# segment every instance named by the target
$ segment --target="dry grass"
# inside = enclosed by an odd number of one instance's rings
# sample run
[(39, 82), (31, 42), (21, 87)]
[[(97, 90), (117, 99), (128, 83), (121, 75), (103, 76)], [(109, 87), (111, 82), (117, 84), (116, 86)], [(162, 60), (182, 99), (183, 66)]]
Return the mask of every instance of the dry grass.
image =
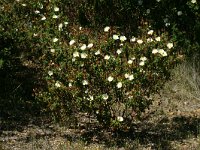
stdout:
[(199, 108), (200, 108), (200, 66), (199, 55), (195, 55), (197, 56), (193, 56), (193, 58), (179, 65), (174, 69), (172, 73), (173, 73), (172, 80), (167, 83), (164, 90), (164, 96), (172, 100), (168, 100), (170, 101), (170, 105), (172, 105), (174, 106), (170, 109), (179, 107), (177, 108), (181, 111), (193, 111)]

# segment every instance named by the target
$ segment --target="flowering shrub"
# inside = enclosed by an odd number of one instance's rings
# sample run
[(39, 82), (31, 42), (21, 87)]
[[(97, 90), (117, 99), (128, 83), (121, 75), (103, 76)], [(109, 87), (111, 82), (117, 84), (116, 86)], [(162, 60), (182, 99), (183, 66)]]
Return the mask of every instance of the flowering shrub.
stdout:
[[(52, 110), (59, 116), (60, 114), (64, 115), (75, 110), (81, 112), (86, 112), (97, 117), (98, 121), (104, 125), (113, 126), (118, 126), (129, 123), (134, 120), (140, 117), (142, 112), (151, 104), (152, 100), (149, 96), (158, 91), (164, 82), (168, 79), (170, 69), (175, 64), (177, 55), (175, 50), (174, 52), (175, 41), (169, 40), (166, 34), (156, 35), (154, 31), (149, 29), (149, 31), (146, 29), (140, 38), (134, 37), (128, 39), (125, 35), (121, 35), (117, 31), (115, 34), (111, 27), (105, 27), (102, 31), (104, 35), (99, 35), (99, 40), (95, 41), (86, 37), (87, 40), (80, 40), (80, 35), (76, 36), (71, 34), (68, 41), (63, 39), (62, 36), (56, 36), (48, 40), (49, 47), (41, 61), (46, 63), (44, 69), (48, 86), (48, 91), (37, 93), (37, 96), (47, 102)], [(76, 29), (79, 34), (83, 34), (83, 28)]]
[[(174, 50), (175, 42), (169, 40), (165, 34), (158, 36), (151, 30), (145, 34), (140, 38), (133, 37), (129, 40), (126, 36), (118, 34), (112, 34), (112, 30), (105, 26), (104, 30), (106, 38), (105, 41), (91, 41), (92, 43), (84, 44), (86, 43), (79, 43), (75, 36), (69, 43), (68, 52), (68, 55), (64, 57), (68, 60), (67, 66), (68, 70), (63, 78), (58, 81), (51, 83), (51, 87), (68, 89), (66, 91), (71, 91), (72, 97), (75, 98), (77, 105), (80, 110), (97, 116), (97, 119), (102, 123), (109, 125), (118, 125), (121, 123), (130, 123), (130, 121), (140, 117), (141, 113), (150, 105), (152, 101), (150, 95), (156, 92), (161, 88), (163, 83), (168, 79), (170, 68), (175, 64), (177, 55)], [(62, 68), (61, 70), (58, 72), (62, 72)], [(60, 83), (58, 87), (57, 83)], [(57, 75), (58, 71), (55, 72)]]
[[(21, 49), (27, 52), (32, 59), (42, 70), (42, 77), (46, 80), (46, 85), (41, 91), (36, 87), (34, 90), (36, 99), (46, 105), (46, 110), (53, 112), (55, 119), (65, 118), (65, 116), (71, 115), (77, 112), (86, 112), (96, 117), (100, 123), (109, 126), (119, 126), (128, 125), (130, 122), (140, 118), (142, 113), (147, 109), (152, 102), (151, 95), (159, 91), (164, 83), (169, 77), (170, 70), (176, 63), (178, 59), (178, 53), (177, 49), (181, 40), (172, 34), (172, 36), (165, 32), (161, 33), (154, 30), (148, 23), (143, 26), (138, 27), (136, 34), (121, 32), (114, 26), (107, 26), (100, 30), (100, 34), (96, 31), (89, 33), (89, 29), (83, 27), (79, 27), (68, 18), (63, 2), (58, 0), (46, 1), (23, 1), (17, 0), (12, 3), (3, 3), (1, 10), (4, 17), (4, 21), (0, 27), (0, 35), (3, 40), (7, 38), (12, 39), (14, 44), (10, 47)], [(143, 9), (143, 1), (137, 1), (137, 9)], [(193, 8), (195, 4), (195, 0), (187, 4)], [(177, 16), (182, 16), (183, 12), (179, 10)], [(130, 1), (126, 1), (128, 5), (132, 6)], [(170, 26), (168, 19), (165, 25)], [(155, 7), (162, 1), (157, 1)], [(135, 14), (140, 16), (141, 12)], [(106, 4), (106, 0), (101, 2)], [(7, 24), (12, 23), (12, 27)], [(9, 31), (4, 32), (7, 28)]]

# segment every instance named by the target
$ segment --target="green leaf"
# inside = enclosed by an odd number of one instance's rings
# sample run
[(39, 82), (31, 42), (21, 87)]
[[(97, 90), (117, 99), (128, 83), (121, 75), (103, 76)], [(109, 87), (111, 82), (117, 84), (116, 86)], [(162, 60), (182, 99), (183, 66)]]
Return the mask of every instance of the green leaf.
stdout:
[(3, 66), (3, 62), (4, 63), (3, 59), (0, 59), (0, 70)]

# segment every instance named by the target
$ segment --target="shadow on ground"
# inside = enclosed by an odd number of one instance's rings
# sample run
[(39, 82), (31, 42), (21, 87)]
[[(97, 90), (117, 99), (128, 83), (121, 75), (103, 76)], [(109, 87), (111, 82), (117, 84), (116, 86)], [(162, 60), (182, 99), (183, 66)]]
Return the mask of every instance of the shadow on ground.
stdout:
[(40, 106), (38, 102), (34, 99), (33, 91), (34, 87), (40, 84), (37, 75), (38, 75), (38, 71), (36, 68), (32, 67), (28, 67), (21, 64), (21, 62), (17, 59), (12, 59), (10, 63), (12, 64), (8, 67), (2, 68), (0, 68), (0, 130), (10, 130), (21, 129), (29, 123), (34, 120), (33, 118), (37, 117), (40, 113)]
[(105, 130), (96, 128), (97, 129), (91, 129), (83, 133), (81, 137), (86, 143), (90, 144), (96, 142), (101, 144), (105, 144), (108, 147), (116, 146), (120, 148), (121, 147), (127, 147), (131, 149), (137, 148), (138, 145), (149, 146), (153, 149), (163, 149), (165, 150), (172, 149), (171, 144), (171, 142), (181, 141), (190, 138), (196, 138), (199, 136), (200, 132), (200, 118), (194, 117), (174, 116), (176, 117), (174, 117), (170, 119), (166, 118), (167, 117), (161, 119), (160, 121), (156, 123), (142, 122), (136, 125), (135, 126), (135, 130), (133, 131), (117, 131), (113, 133), (109, 132), (105, 132), (103, 131)]

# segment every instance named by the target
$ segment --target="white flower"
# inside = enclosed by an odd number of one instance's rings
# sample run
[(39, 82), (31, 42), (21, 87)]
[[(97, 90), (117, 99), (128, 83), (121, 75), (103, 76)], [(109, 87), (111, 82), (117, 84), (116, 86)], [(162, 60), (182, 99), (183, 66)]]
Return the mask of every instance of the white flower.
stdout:
[(108, 32), (110, 29), (109, 25), (108, 27), (107, 25), (104, 29), (104, 32)]
[(173, 46), (173, 43), (168, 43), (167, 46), (170, 50)]
[(140, 58), (141, 61), (146, 61), (148, 59), (145, 57), (146, 56)]
[(150, 9), (147, 9), (146, 12), (148, 15), (150, 13)]
[(24, 7), (28, 5), (24, 3), (21, 5), (24, 6)]
[(42, 8), (43, 10), (43, 5), (41, 3), (39, 5), (41, 6), (39, 6), (41, 10)]
[(89, 95), (89, 100), (92, 101), (94, 100), (94, 97), (91, 95)]
[(117, 34), (113, 35), (113, 39), (116, 40), (120, 39), (119, 38), (119, 35), (115, 35)]
[(42, 20), (46, 20), (46, 17), (43, 15), (41, 19)]
[(137, 40), (138, 45), (139, 44), (142, 44), (144, 42), (141, 40)]
[(53, 71), (48, 71), (48, 75), (51, 76), (53, 75)]
[(86, 47), (91, 48), (93, 47), (93, 43), (89, 43), (91, 44), (87, 44), (89, 45)]
[(82, 30), (82, 27), (79, 27), (79, 30)]
[(79, 52), (75, 51), (73, 54), (73, 56), (74, 58), (79, 57)]
[(105, 55), (104, 59), (107, 60), (111, 59), (110, 58), (110, 56), (109, 55)]
[(147, 38), (147, 42), (150, 43), (148, 42), (153, 42), (153, 39), (151, 38)]
[(59, 8), (58, 7), (54, 7), (54, 11), (57, 12), (59, 11)]
[(130, 40), (130, 42), (135, 42), (136, 40), (135, 36), (134, 38), (133, 36)]
[(39, 35), (36, 33), (34, 33), (33, 36), (36, 37)]
[(122, 82), (118, 82), (117, 85), (118, 90), (120, 88), (122, 88)]
[(95, 52), (95, 55), (99, 55), (100, 54), (100, 50), (99, 50)]
[(153, 49), (152, 52), (154, 54), (158, 53), (158, 49)]
[(191, 0), (191, 3), (194, 3), (192, 4), (196, 3), (196, 0)]
[(53, 15), (53, 18), (56, 19), (58, 18), (58, 15)]
[(75, 62), (76, 59), (74, 58), (72, 58), (72, 62)]
[(137, 58), (133, 57), (132, 56), (131, 60), (135, 60)]
[(140, 67), (140, 72), (145, 73), (145, 71), (141, 68)]
[(89, 91), (87, 88), (85, 91), (86, 95)]
[(118, 49), (117, 52), (118, 55), (122, 53), (122, 49)]
[(81, 50), (85, 50), (87, 48), (86, 44), (83, 44), (80, 48)]
[(133, 60), (128, 60), (128, 64), (132, 64), (133, 62)]
[(54, 38), (53, 41), (54, 43), (58, 41), (58, 38)]
[(60, 87), (61, 87), (60, 83), (57, 81), (56, 80), (55, 86), (59, 88)]
[(88, 55), (85, 53), (81, 53), (81, 58), (85, 59), (85, 57), (86, 59)]
[(41, 11), (37, 10), (36, 9), (35, 14), (39, 14), (40, 12)]
[(181, 16), (183, 14), (182, 11), (178, 11), (177, 14), (179, 16)]
[(157, 0), (155, 1), (160, 2), (162, 0)]
[(70, 23), (68, 22), (64, 22), (64, 25), (68, 25)]
[(88, 85), (88, 81), (87, 80), (83, 80), (82, 83), (84, 85)]
[(112, 82), (114, 78), (111, 76), (110, 76), (106, 79), (110, 82)]
[(102, 97), (104, 100), (107, 100), (109, 97), (107, 93), (105, 94), (103, 94)]
[(168, 55), (167, 54), (163, 49), (159, 49), (159, 53), (164, 57)]
[(130, 96), (127, 98), (132, 99), (133, 99), (133, 96)]
[(156, 41), (160, 41), (162, 39), (160, 37), (156, 37), (155, 39)]
[(171, 25), (170, 24), (170, 23), (168, 18), (164, 18), (163, 20), (165, 24), (166, 27)]
[(129, 74), (127, 73), (125, 73), (125, 77), (126, 79), (129, 78)]
[(61, 22), (58, 27), (58, 30), (61, 31), (63, 26), (63, 24)]
[(120, 122), (124, 121), (123, 117), (119, 116), (118, 115), (117, 120)]
[(154, 31), (153, 30), (149, 30), (147, 34), (150, 35), (152, 35)]
[(170, 26), (170, 23), (165, 23), (166, 28), (167, 27)]
[(130, 74), (128, 78), (130, 81), (134, 79), (134, 77), (131, 73), (131, 76)]
[(143, 61), (142, 60), (139, 64), (140, 66), (144, 66), (145, 62)]
[(75, 40), (71, 40), (69, 43), (70, 46), (74, 44), (75, 42)]
[(68, 85), (68, 87), (72, 87), (72, 83), (70, 82)]
[(52, 53), (55, 53), (55, 49), (50, 49), (51, 54)]
[(127, 40), (128, 39), (124, 36), (120, 36), (120, 41), (122, 41), (123, 42)]

